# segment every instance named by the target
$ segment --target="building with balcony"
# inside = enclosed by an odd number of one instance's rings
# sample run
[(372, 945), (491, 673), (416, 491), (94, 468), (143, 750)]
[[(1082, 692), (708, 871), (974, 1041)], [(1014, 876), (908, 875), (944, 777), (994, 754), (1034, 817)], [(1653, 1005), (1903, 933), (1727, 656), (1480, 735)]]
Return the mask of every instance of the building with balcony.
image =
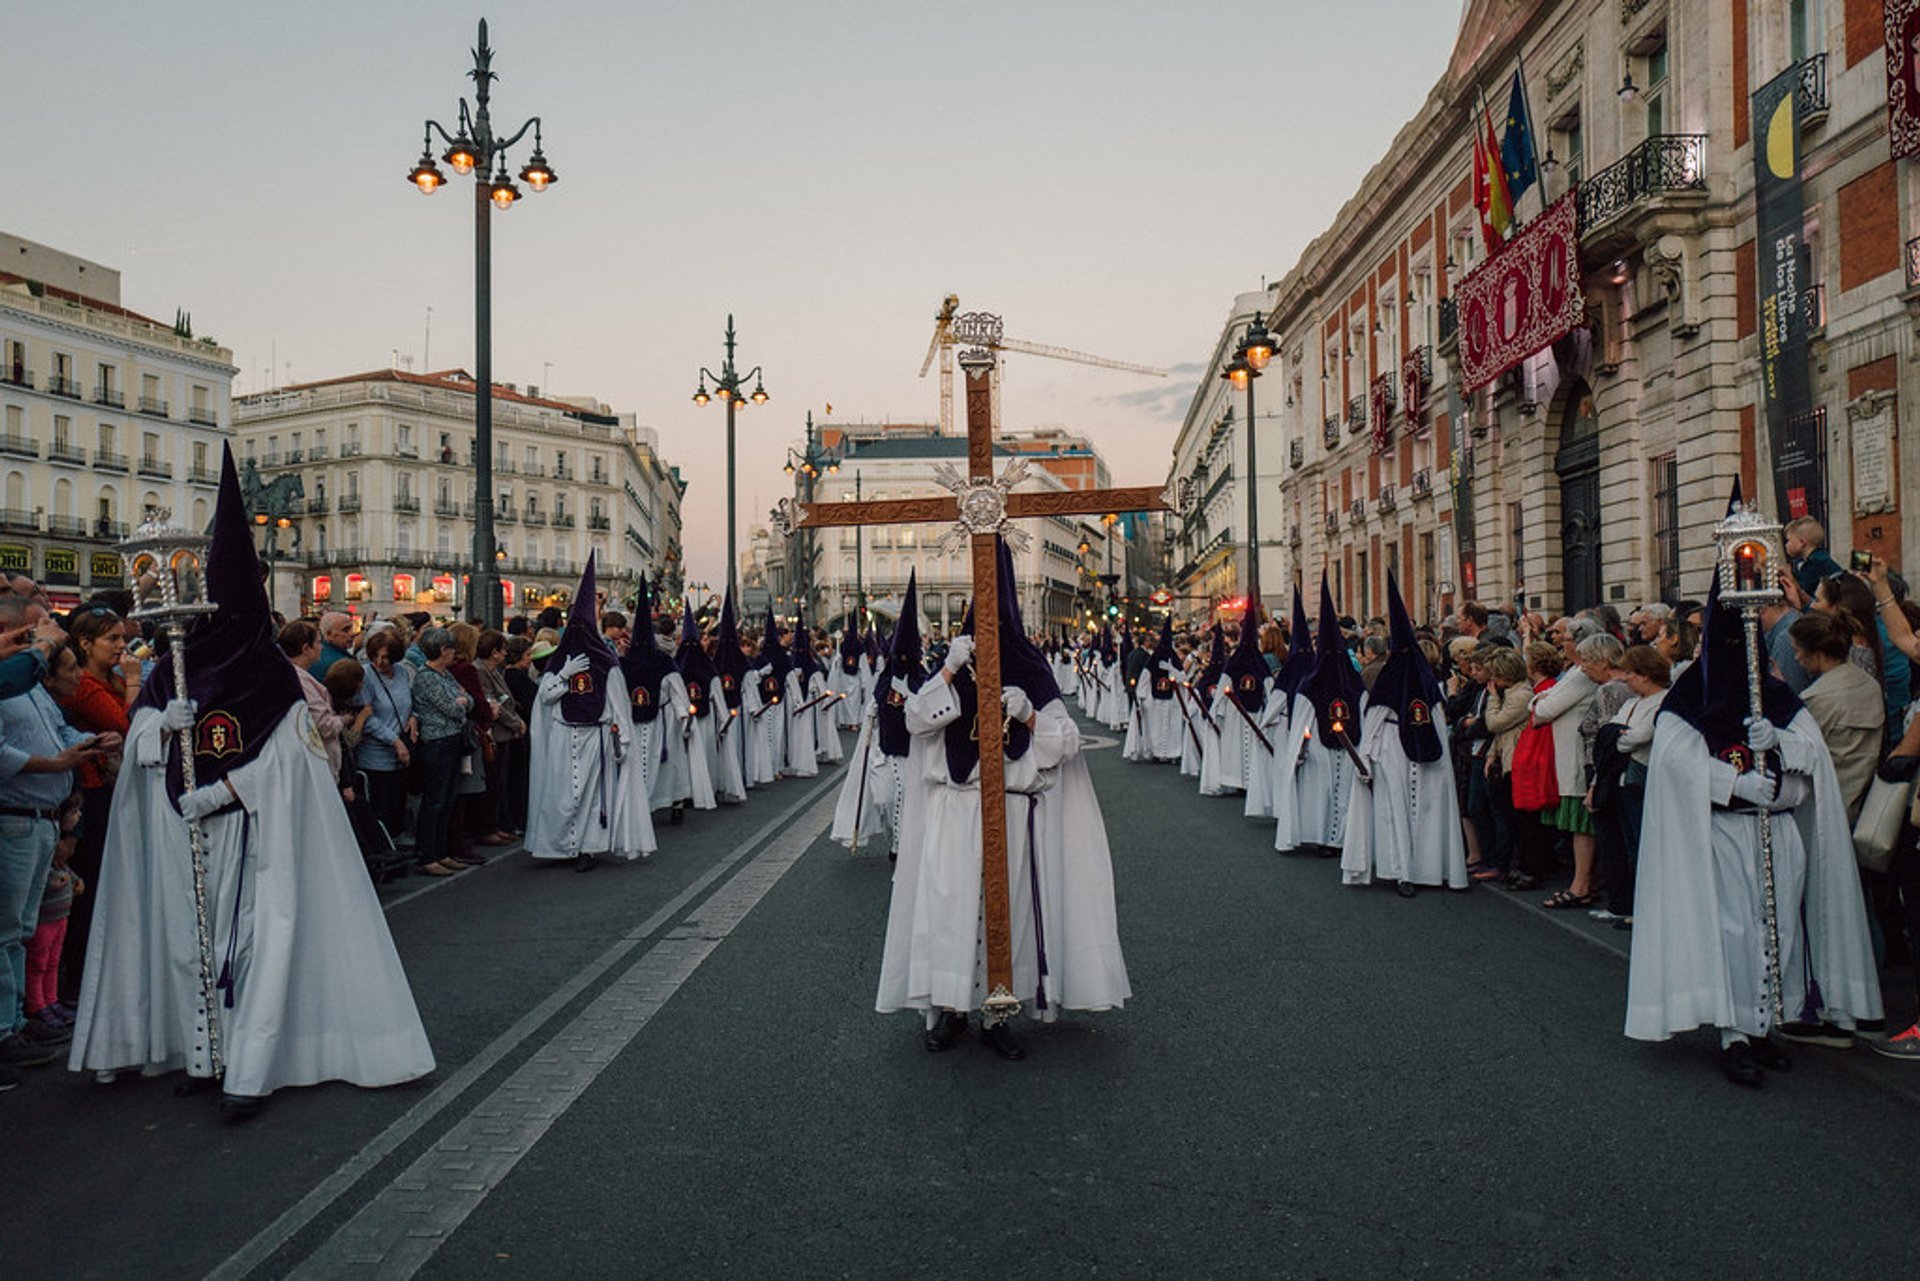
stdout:
[[(1385, 573), (1395, 570), (1416, 616), (1435, 618), (1469, 596), (1547, 611), (1704, 595), (1713, 554), (1710, 535), (1734, 478), (1771, 508), (1773, 467), (1760, 377), (1752, 92), (1786, 70), (1797, 73), (1809, 367), (1831, 547), (1869, 547), (1908, 567), (1920, 561), (1920, 535), (1902, 524), (1900, 477), (1919, 462), (1920, 435), (1899, 428), (1919, 392), (1911, 360), (1920, 296), (1912, 163), (1890, 160), (1880, 3), (1853, 0), (1470, 0), (1445, 74), (1330, 226), (1265, 294), (1242, 296), (1215, 348), (1211, 379), (1259, 306), (1279, 345), (1259, 388), (1263, 439), (1271, 406), (1286, 453), (1260, 465), (1261, 530), (1287, 531), (1275, 574), (1262, 556), (1269, 607), (1294, 579), (1311, 587), (1324, 567), (1348, 613), (1382, 613)], [(1524, 64), (1549, 201), (1577, 185), (1586, 326), (1470, 396), (1460, 391), (1454, 289), (1485, 258), (1471, 192), (1473, 126), (1483, 94), (1499, 110), (1515, 69)], [(1203, 388), (1175, 455), (1174, 476), (1192, 478), (1228, 399)], [(1210, 521), (1181, 543), (1192, 559), (1218, 534)], [(1203, 561), (1191, 573), (1228, 591), (1233, 577)], [(1539, 187), (1520, 198), (1523, 220), (1543, 207)]]
[[(463, 609), (475, 527), (473, 379), (459, 369), (423, 374), (383, 369), (242, 397), (233, 410), (240, 453), (268, 484), (284, 474), (299, 477), (302, 515), (277, 540), (279, 553), (299, 572), (276, 574), (276, 606), (290, 615), (336, 608), (362, 614)], [(590, 551), (595, 555), (601, 583), (611, 600), (626, 600), (642, 572), (659, 577), (678, 562), (680, 478), (660, 460), (654, 436), (595, 401), (541, 397), (537, 389), (498, 384), (493, 391), (495, 550), (510, 612), (532, 612), (570, 599)], [(642, 541), (626, 537), (632, 493), (652, 512)]]
[(211, 520), (222, 443), (227, 437), (233, 354), (210, 339), (194, 337), (184, 317), (169, 325), (122, 307), (119, 271), (21, 238), (0, 233), (0, 569), (42, 580), (57, 604), (68, 607), (93, 590), (125, 586), (120, 559), (113, 546), (150, 511), (164, 509), (196, 528)]
[[(807, 600), (810, 619), (834, 619), (857, 607), (863, 593), (870, 609), (886, 619), (896, 618), (910, 571), (917, 570), (923, 618), (946, 633), (960, 624), (972, 589), (969, 551), (942, 552), (939, 545), (950, 524), (919, 524), (798, 530), (790, 539), (750, 540), (747, 568), (763, 576), (776, 608), (785, 614)], [(1110, 593), (1101, 576), (1112, 573), (1112, 595), (1127, 595), (1127, 517), (1114, 522), (1109, 558), (1109, 528), (1098, 515), (1021, 520), (1032, 544), (1014, 555), (1022, 612), (1030, 628), (1084, 624)], [(821, 440), (840, 455), (838, 469), (811, 482), (815, 502), (941, 497), (950, 493), (934, 476), (941, 463), (966, 469), (965, 436), (943, 435), (932, 424), (891, 424), (879, 431), (828, 427)], [(1015, 492), (1057, 491), (1105, 485), (1106, 463), (1083, 437), (1047, 431), (998, 435), (994, 453), (1003, 460), (1025, 455), (1033, 466)], [(795, 476), (794, 500), (806, 500), (806, 477)]]

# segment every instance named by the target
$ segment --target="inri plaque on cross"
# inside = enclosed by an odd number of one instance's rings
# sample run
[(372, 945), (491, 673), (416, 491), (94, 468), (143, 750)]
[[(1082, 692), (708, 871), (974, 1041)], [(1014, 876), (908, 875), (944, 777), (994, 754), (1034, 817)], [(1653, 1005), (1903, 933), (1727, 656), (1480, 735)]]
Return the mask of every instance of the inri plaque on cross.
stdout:
[[(1014, 518), (1098, 514), (1170, 508), (1159, 486), (1014, 494), (1011, 489), (1028, 474), (1027, 462), (1015, 456), (996, 478), (993, 473), (991, 374), (1003, 328), (1000, 317), (978, 312), (956, 316), (951, 327), (956, 340), (967, 348), (957, 357), (965, 376), (968, 467), (964, 476), (946, 463), (935, 473), (952, 494), (942, 497), (802, 505), (783, 499), (776, 519), (784, 535), (797, 528), (955, 521), (942, 547), (970, 542), (975, 639), (975, 675), (981, 709), (999, 707), (1001, 693), (996, 534), (1018, 550), (1027, 544), (1027, 535), (1009, 524)], [(1020, 1012), (1021, 1002), (1013, 995), (1003, 756), (1005, 723), (1001, 718), (983, 713), (978, 720), (983, 856), (983, 919), (987, 949), (987, 997), (982, 1011), (990, 1023), (1000, 1023)]]

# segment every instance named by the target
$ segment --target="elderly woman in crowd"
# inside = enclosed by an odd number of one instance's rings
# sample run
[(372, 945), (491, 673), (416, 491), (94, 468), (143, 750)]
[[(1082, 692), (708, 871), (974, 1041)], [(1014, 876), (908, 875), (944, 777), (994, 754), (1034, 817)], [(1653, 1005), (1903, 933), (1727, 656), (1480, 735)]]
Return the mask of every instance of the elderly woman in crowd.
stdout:
[[(1587, 742), (1580, 729), (1599, 684), (1578, 664), (1564, 668), (1553, 684), (1533, 697), (1530, 710), (1536, 723), (1552, 726), (1560, 806), (1541, 812), (1539, 819), (1546, 828), (1568, 834), (1573, 845), (1575, 866), (1572, 884), (1549, 897), (1542, 905), (1553, 910), (1590, 907), (1598, 900), (1594, 889), (1595, 829), (1583, 798), (1587, 790)], [(1565, 634), (1591, 640), (1601, 634), (1598, 625), (1581, 620), (1569, 622)], [(1566, 640), (1555, 649), (1558, 657), (1570, 647), (1577, 658), (1579, 641)]]
[(1487, 643), (1475, 650), (1473, 662), (1485, 681), (1486, 694), (1481, 715), (1486, 744), (1475, 771), (1483, 785), (1488, 817), (1481, 866), (1469, 873), (1476, 880), (1510, 879), (1515, 873), (1515, 820), (1510, 777), (1515, 747), (1528, 718), (1531, 689), (1527, 683), (1527, 663), (1519, 651), (1503, 644)]
[(1813, 679), (1799, 697), (1819, 726), (1831, 756), (1850, 821), (1855, 818), (1879, 762), (1886, 720), (1885, 700), (1880, 684), (1851, 659), (1857, 629), (1839, 614), (1819, 612), (1804, 615), (1793, 623), (1788, 632), (1798, 661)]
[(413, 711), (414, 668), (403, 659), (408, 645), (403, 632), (393, 627), (370, 632), (365, 641), (363, 700), (369, 710), (356, 751), (356, 762), (367, 778), (368, 799), (375, 816), (391, 836), (398, 837), (405, 827), (408, 771), (416, 751), (419, 727)]
[(468, 741), (467, 726), (472, 699), (449, 672), (458, 657), (452, 636), (445, 628), (429, 627), (421, 632), (416, 643), (424, 661), (413, 681), (413, 707), (419, 723), (420, 803), (416, 823), (416, 857), (418, 869), (425, 874), (445, 877), (461, 870), (465, 865), (453, 856), (451, 828)]

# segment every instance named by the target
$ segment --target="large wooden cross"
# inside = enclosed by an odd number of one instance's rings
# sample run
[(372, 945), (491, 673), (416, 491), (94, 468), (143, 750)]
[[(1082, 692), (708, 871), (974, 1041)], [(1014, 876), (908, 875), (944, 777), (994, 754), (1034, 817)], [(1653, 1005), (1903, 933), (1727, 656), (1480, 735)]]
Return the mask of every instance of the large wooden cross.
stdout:
[(1013, 994), (1003, 753), (1004, 721), (988, 710), (1000, 707), (1001, 689), (996, 534), (1017, 548), (1025, 545), (1028, 536), (1009, 525), (1010, 519), (1170, 509), (1161, 487), (1014, 493), (1011, 488), (1027, 474), (1027, 462), (1015, 455), (997, 479), (993, 473), (992, 373), (1003, 326), (999, 316), (971, 312), (953, 319), (955, 340), (969, 347), (957, 359), (966, 376), (967, 468), (964, 476), (945, 464), (936, 474), (953, 493), (943, 497), (800, 505), (783, 499), (778, 519), (785, 534), (796, 528), (955, 521), (947, 546), (970, 541), (974, 620), (982, 819), (983, 917), (987, 947), (988, 993), (982, 1010), (991, 1025), (1018, 1014), (1022, 1004)]

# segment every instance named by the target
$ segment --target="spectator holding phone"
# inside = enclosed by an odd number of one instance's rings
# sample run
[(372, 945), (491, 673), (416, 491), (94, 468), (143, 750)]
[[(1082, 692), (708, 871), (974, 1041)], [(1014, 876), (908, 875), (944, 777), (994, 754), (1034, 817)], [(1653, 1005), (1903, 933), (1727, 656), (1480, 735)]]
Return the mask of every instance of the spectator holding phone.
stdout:
[[(42, 683), (21, 694), (0, 700), (0, 1074), (50, 1061), (71, 1033), (56, 1025), (24, 1019), (26, 941), (34, 933), (59, 834), (59, 812), (75, 789), (75, 769), (119, 752), (119, 734), (87, 735), (67, 724), (56, 700), (71, 697), (81, 675), (78, 658), (63, 645), (54, 651)], [(0, 627), (38, 620), (17, 616), (40, 608), (15, 596), (0, 603)]]

